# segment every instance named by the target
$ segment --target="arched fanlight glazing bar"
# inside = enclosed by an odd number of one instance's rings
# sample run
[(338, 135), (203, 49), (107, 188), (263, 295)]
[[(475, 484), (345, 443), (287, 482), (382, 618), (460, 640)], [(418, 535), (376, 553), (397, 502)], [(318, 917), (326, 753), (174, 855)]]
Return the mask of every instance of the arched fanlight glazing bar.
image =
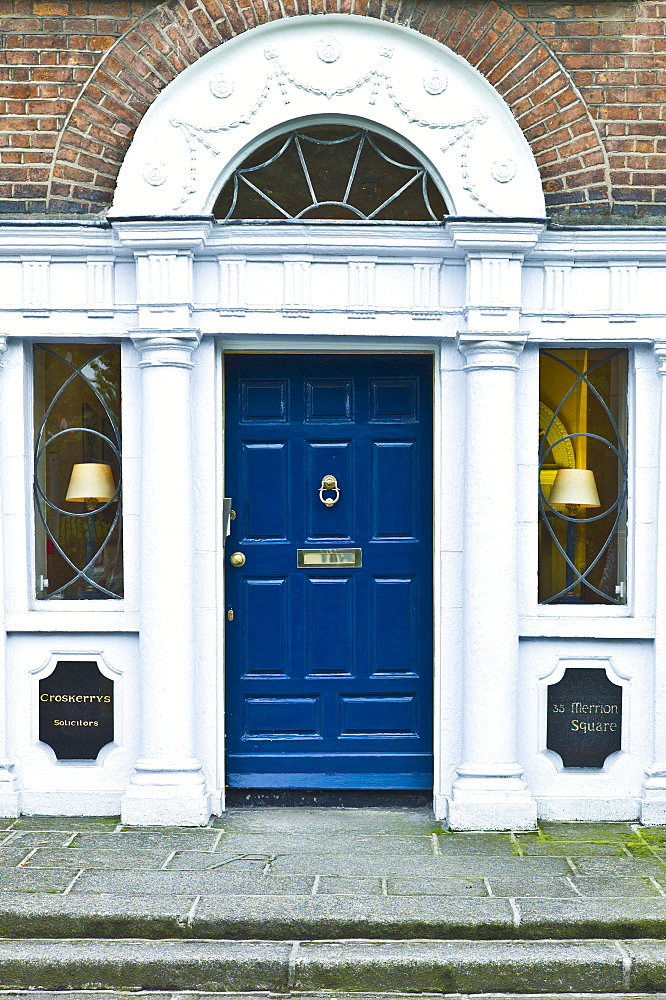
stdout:
[(41, 345), (35, 348), (35, 414), (37, 420), (34, 455), (34, 493), (36, 514), (44, 535), (36, 544), (38, 595), (41, 599), (73, 598), (122, 598), (121, 479), (122, 458), (119, 419), (119, 347), (91, 348), (74, 344), (58, 349)]
[[(380, 217), (386, 221), (440, 221), (447, 212), (447, 208), (427, 169), (397, 144), (366, 129), (353, 129), (337, 124), (292, 131), (264, 145), (238, 168), (224, 186), (215, 206), (215, 215), (224, 220), (263, 218), (266, 213), (283, 220), (315, 219), (372, 221)], [(328, 153), (322, 158), (322, 149)]]
[[(539, 504), (542, 529), (551, 544), (549, 562), (556, 554), (564, 568), (564, 578), (540, 596), (540, 603), (587, 603), (622, 604), (626, 603), (625, 582), (620, 567), (625, 565), (626, 553), (617, 551), (625, 540), (621, 537), (626, 521), (628, 470), (625, 430), (619, 426), (618, 416), (626, 404), (626, 351), (584, 351), (586, 357), (603, 355), (578, 367), (567, 358), (573, 351), (541, 351), (543, 373), (545, 358), (551, 363), (550, 381), (559, 382), (552, 365), (560, 369), (559, 381), (567, 384), (542, 434), (539, 457)], [(581, 456), (593, 452), (589, 468), (559, 469), (554, 459), (555, 449), (569, 441)], [(575, 427), (557, 438), (550, 432), (556, 427), (571, 428), (571, 415), (575, 412), (584, 428)], [(549, 470), (555, 477), (548, 495), (544, 489), (544, 475)], [(540, 590), (547, 570), (540, 546)], [(614, 380), (616, 384), (614, 393), (609, 389)], [(606, 391), (602, 392), (596, 383), (603, 384)]]

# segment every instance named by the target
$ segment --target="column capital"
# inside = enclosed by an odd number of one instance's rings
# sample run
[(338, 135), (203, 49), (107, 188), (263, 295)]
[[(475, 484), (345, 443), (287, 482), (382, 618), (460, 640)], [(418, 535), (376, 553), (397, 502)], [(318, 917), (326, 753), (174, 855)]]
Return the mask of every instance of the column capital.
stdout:
[(658, 363), (658, 374), (662, 375), (666, 375), (666, 341), (656, 341), (653, 345), (654, 354)]
[(136, 329), (130, 332), (131, 339), (135, 347), (140, 353), (139, 367), (173, 367), (191, 369), (194, 364), (192, 355), (201, 342), (201, 330), (188, 328), (165, 331), (150, 329)]
[(521, 256), (535, 247), (546, 226), (546, 219), (516, 219), (498, 220), (449, 217), (445, 223), (445, 227), (455, 246), (468, 254), (489, 255), (505, 254)]
[(517, 370), (519, 366), (518, 359), (525, 345), (527, 337), (521, 334), (506, 335), (502, 334), (493, 335), (485, 333), (478, 334), (470, 333), (458, 334), (457, 341), (458, 348), (464, 356), (466, 361), (463, 370), (468, 371), (478, 369), (484, 369)]

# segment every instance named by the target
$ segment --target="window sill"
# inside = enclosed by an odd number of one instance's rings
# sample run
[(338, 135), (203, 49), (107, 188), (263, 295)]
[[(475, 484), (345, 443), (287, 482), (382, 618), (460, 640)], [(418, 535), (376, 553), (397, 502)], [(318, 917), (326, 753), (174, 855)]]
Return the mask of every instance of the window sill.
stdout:
[(629, 607), (609, 608), (609, 613), (605, 614), (595, 607), (577, 609), (575, 616), (563, 608), (560, 613), (524, 615), (520, 616), (520, 638), (541, 638), (616, 639), (653, 639), (655, 635), (655, 619), (648, 616), (632, 616)]
[(139, 612), (119, 609), (115, 601), (111, 607), (103, 609), (99, 606), (108, 602), (92, 602), (72, 601), (70, 602), (58, 602), (58, 606), (53, 608), (38, 608), (24, 612), (8, 612), (5, 616), (5, 627), (7, 632), (86, 632), (139, 632)]

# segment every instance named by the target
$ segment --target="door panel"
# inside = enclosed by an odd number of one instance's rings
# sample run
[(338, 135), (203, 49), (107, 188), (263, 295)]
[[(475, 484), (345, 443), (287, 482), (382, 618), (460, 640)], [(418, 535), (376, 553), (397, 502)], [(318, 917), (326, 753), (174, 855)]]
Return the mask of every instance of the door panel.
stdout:
[[(231, 355), (226, 356), (226, 491), (237, 513), (226, 548), (226, 604), (234, 612), (226, 626), (226, 660), (228, 784), (235, 787), (332, 788), (432, 788), (432, 361), (421, 355)], [(298, 567), (298, 550), (361, 549), (362, 565), (336, 564), (332, 555), (308, 557), (327, 561)], [(235, 569), (228, 560), (234, 550), (245, 554), (246, 565)], [(327, 476), (334, 476), (339, 490), (320, 487)]]

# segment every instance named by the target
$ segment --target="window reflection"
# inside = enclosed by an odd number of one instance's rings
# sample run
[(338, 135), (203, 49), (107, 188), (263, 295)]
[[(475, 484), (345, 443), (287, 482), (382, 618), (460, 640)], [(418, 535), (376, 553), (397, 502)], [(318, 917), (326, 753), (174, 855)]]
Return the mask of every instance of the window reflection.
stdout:
[(540, 423), (539, 490), (540, 518), (539, 555), (539, 603), (626, 604), (627, 392), (627, 354), (626, 350), (582, 349), (542, 351), (540, 357)]
[(103, 599), (123, 597), (123, 575), (121, 525), (120, 348), (67, 344), (54, 346), (38, 345), (34, 350), (35, 475), (36, 544), (35, 548), (36, 594), (38, 599)]

